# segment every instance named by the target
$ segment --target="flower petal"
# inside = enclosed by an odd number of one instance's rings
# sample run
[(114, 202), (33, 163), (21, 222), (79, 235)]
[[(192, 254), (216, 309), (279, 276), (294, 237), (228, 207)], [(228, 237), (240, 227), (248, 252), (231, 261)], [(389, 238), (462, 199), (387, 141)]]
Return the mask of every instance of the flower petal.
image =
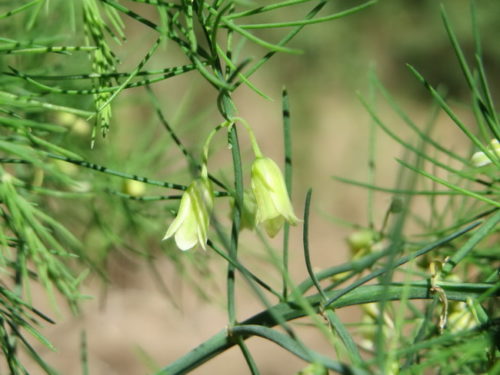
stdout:
[(295, 225), (300, 220), (295, 216), (285, 185), (281, 188), (283, 189), (281, 194), (279, 194), (275, 191), (272, 195), (273, 195), (273, 200), (277, 210), (291, 225)]
[(281, 228), (285, 220), (294, 226), (300, 220), (295, 216), (281, 171), (278, 166), (271, 158), (261, 157), (255, 160), (252, 166), (252, 178), (251, 182), (252, 188), (257, 204), (257, 223), (263, 222), (267, 232), (272, 238)]
[(192, 248), (196, 245), (198, 241), (197, 230), (197, 226), (196, 219), (193, 215), (189, 215), (182, 224), (177, 231), (175, 235), (175, 241), (178, 248), (183, 251), (188, 250)]
[(259, 223), (264, 221), (270, 219), (274, 218), (280, 215), (276, 207), (272, 196), (264, 181), (258, 178), (253, 178), (251, 182), (252, 187), (257, 204), (257, 213), (256, 218)]
[(173, 221), (168, 229), (164, 239), (168, 239), (175, 234), (175, 241), (178, 248), (183, 251), (191, 249), (198, 243), (204, 248), (207, 241), (208, 230), (210, 215), (213, 205), (214, 196), (211, 184), (207, 179), (197, 179), (192, 182), (182, 197), (177, 217)]
[(474, 153), (471, 158), (472, 164), (476, 167), (481, 167), (492, 163), (492, 162), (484, 152), (479, 151), (479, 152)]
[(191, 199), (188, 191), (183, 194), (177, 215), (173, 222), (170, 225), (163, 239), (164, 240), (169, 238), (177, 232), (183, 223), (189, 215), (191, 211)]
[(269, 219), (263, 222), (264, 227), (268, 235), (272, 238), (276, 236), (276, 235), (281, 229), (284, 223), (284, 219), (281, 215), (272, 219)]
[(198, 241), (204, 250), (207, 241), (210, 212), (213, 206), (213, 194), (210, 182), (207, 180), (201, 180), (197, 182), (196, 189), (193, 190), (192, 196), (193, 210), (196, 221), (196, 228)]

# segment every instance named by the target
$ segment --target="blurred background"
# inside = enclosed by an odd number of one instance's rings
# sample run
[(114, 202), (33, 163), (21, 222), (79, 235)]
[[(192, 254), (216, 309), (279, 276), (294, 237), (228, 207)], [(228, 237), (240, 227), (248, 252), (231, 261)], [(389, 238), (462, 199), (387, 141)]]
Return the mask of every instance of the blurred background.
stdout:
[[(441, 21), (439, 2), (432, 0), (383, 0), (356, 15), (305, 28), (289, 45), (304, 52), (298, 55), (277, 54), (252, 77), (252, 82), (273, 100), (267, 100), (242, 85), (234, 97), (239, 113), (253, 126), (264, 153), (283, 165), (281, 90), (286, 86), (290, 98), (293, 152), (293, 201), (297, 216), (302, 217), (306, 189), (313, 188), (310, 237), (312, 262), (318, 269), (348, 261), (349, 252), (345, 239), (354, 229), (341, 221), (368, 227), (367, 190), (334, 182), (332, 175), (367, 181), (370, 118), (359, 102), (358, 94), (375, 104), (382, 119), (403, 138), (414, 136), (370, 86), (370, 74), (375, 74), (418, 126), (424, 127), (433, 117), (431, 98), (405, 65), (412, 64), (429, 82), (443, 90), (466, 122), (471, 118), (461, 103), (469, 104), (469, 92)], [(93, 198), (70, 201), (52, 199), (43, 204), (79, 236), (89, 257), (107, 273), (106, 279), (92, 272), (83, 288), (89, 299), (82, 302), (82, 315), (74, 316), (62, 306), (59, 311), (47, 304), (45, 292), (34, 293), (34, 305), (51, 315), (58, 324), (43, 329), (57, 349), (56, 353), (39, 346), (42, 354), (63, 374), (80, 374), (80, 338), (83, 331), (87, 337), (90, 374), (144, 374), (172, 362), (225, 327), (225, 262), (209, 251), (198, 249), (185, 253), (178, 251), (172, 241), (161, 242), (178, 201), (134, 202), (104, 192), (109, 186), (118, 192), (128, 188), (121, 179), (99, 176), (95, 171), (75, 171), (75, 178), (96, 193)], [(191, 178), (186, 162), (162, 126), (145, 88), (126, 89), (114, 103), (111, 130), (105, 139), (99, 137), (94, 151), (89, 149), (90, 130), (84, 122), (66, 140), (93, 162), (126, 172), (187, 185)], [(151, 85), (164, 115), (188, 150), (197, 156), (207, 133), (222, 120), (216, 109), (216, 92), (194, 72)], [(494, 0), (479, 0), (477, 9), (487, 73), (491, 83), (499, 80), (500, 47), (498, 43), (500, 3)], [(124, 15), (126, 39), (120, 44), (109, 42), (122, 62), (118, 71), (132, 71), (157, 38), (154, 32)], [(280, 348), (256, 337), (247, 341), (262, 374), (294, 374), (306, 365)], [(58, 72), (73, 73), (89, 71), (88, 62), (77, 55), (68, 62), (57, 55), (43, 56), (37, 62), (17, 55), (0, 62), (3, 72), (9, 64), (24, 72)], [(255, 233), (242, 232), (241, 262), (278, 289), (282, 278), (268, 263), (269, 257)], [(401, 157), (401, 147), (378, 130), (376, 148), (376, 183), (391, 188), (397, 181), (397, 157)], [(461, 45), (470, 60), (474, 49), (468, 0), (443, 1)], [(80, 20), (55, 17), (53, 8), (33, 29), (33, 34), (41, 33), (50, 21), (51, 33), (65, 35), (57, 44), (74, 44), (82, 39)], [(235, 347), (196, 370), (192, 374), (249, 374), (239, 350)], [(472, 151), (469, 141), (440, 113), (433, 135), (435, 139), (465, 156)], [(209, 166), (220, 179), (231, 182), (231, 163), (225, 135), (216, 137)], [(290, 266), (293, 280), (298, 283), (306, 277), (302, 248), (301, 224), (291, 230)], [(239, 278), (238, 297), (238, 319), (243, 320), (262, 310), (263, 306)], [(163, 44), (145, 68), (159, 69), (185, 63), (173, 45)], [(297, 328), (305, 341), (320, 352), (331, 353), (331, 349), (315, 329), (304, 326)], [(257, 22), (275, 22), (300, 18), (310, 5), (304, 4), (283, 12), (271, 12)], [(376, 193), (372, 218), (378, 229), (391, 202), (390, 194)], [(16, 23), (0, 25), (0, 33), (13, 37), (23, 32), (23, 15), (18, 15)], [(150, 19), (157, 20), (153, 7), (123, 0), (129, 8)], [(354, 1), (333, 1), (325, 7), (325, 15), (360, 3)], [(90, 95), (65, 98), (68, 105), (92, 108)], [(246, 173), (253, 157), (244, 132), (240, 132)], [(348, 323), (360, 318), (357, 309), (339, 310), (340, 319)], [(216, 214), (222, 223), (228, 220), (228, 202), (217, 201)], [(258, 58), (266, 52), (261, 47), (247, 44), (242, 53)], [(284, 30), (257, 33), (276, 43)], [(147, 186), (144, 195), (170, 194), (163, 189)], [(281, 236), (269, 242), (280, 249)], [(75, 26), (72, 33), (65, 32), (73, 21)]]

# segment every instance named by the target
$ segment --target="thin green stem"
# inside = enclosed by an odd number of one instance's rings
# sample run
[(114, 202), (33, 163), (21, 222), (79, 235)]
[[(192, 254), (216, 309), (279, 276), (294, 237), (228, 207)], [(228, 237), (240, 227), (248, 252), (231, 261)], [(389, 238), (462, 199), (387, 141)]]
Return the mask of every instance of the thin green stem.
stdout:
[(259, 278), (240, 263), (229, 255), (226, 254), (222, 251), (209, 239), (207, 243), (216, 253), (224, 259), (236, 269), (249, 280), (255, 281), (259, 285), (264, 289), (269, 292), (275, 296), (279, 299), (281, 299), (281, 295), (271, 287)]
[(311, 279), (318, 292), (323, 298), (326, 302), (327, 298), (325, 293), (321, 287), (317, 278), (313, 270), (310, 258), (309, 249), (309, 217), (310, 205), (312, 193), (312, 189), (309, 189), (306, 196), (304, 212), (303, 238), (304, 255), (306, 266), (309, 276)]
[[(119, 90), (121, 90), (150, 85), (164, 80), (177, 75), (191, 71), (195, 69), (195, 65), (190, 65), (186, 66), (182, 66), (170, 69), (163, 69), (161, 73), (153, 73), (162, 75), (160, 77), (143, 79), (135, 82), (130, 82), (130, 75), (127, 74), (127, 80), (125, 85), (115, 86), (108, 86), (79, 89), (69, 89), (50, 86), (37, 81), (34, 76), (25, 74), (11, 67), (12, 73), (5, 73), (8, 75), (18, 77), (45, 91), (61, 94), (74, 95), (83, 95), (107, 93), (113, 93)], [(94, 79), (115, 78), (122, 77), (125, 73), (111, 73), (109, 74), (97, 74), (79, 75), (67, 76), (73, 79)], [(52, 78), (40, 76), (43, 79), (54, 79), (61, 80), (63, 76), (51, 76), (56, 78)], [(141, 75), (146, 75), (144, 70)]]
[(43, 2), (43, 0), (33, 0), (19, 7), (6, 12), (7, 13), (0, 14), (0, 19), (6, 18), (23, 11), (40, 2)]
[(500, 210), (497, 210), (497, 212), (484, 222), (484, 224), (470, 237), (466, 243), (447, 260), (443, 267), (442, 271), (444, 275), (450, 274), (454, 267), (466, 257), (468, 253), (474, 249), (478, 243), (486, 237), (490, 235), (500, 221)]
[(260, 14), (274, 10), (284, 7), (290, 7), (291, 5), (295, 5), (312, 1), (310, 0), (288, 0), (279, 3), (262, 6), (253, 9), (231, 14), (225, 17), (229, 19), (233, 19), (250, 16), (256, 14)]
[[(309, 246), (309, 216), (312, 193), (312, 189), (309, 189), (306, 196), (304, 214), (303, 239), (304, 256), (307, 270), (309, 276), (321, 297), (320, 312), (323, 308), (323, 305), (327, 302), (328, 296), (321, 286), (313, 270), (313, 269), (310, 257)], [(338, 333), (346, 347), (351, 360), (355, 363), (361, 363), (361, 357), (353, 339), (346, 329), (344, 325), (332, 309), (327, 311), (326, 312), (326, 317), (332, 329)]]
[[(243, 205), (243, 177), (239, 144), (237, 130), (232, 125), (229, 129), (229, 140), (231, 147), (235, 189), (234, 196), (234, 207), (232, 219), (231, 238), (230, 243), (229, 256), (237, 261), (239, 239), (239, 235)], [(229, 323), (232, 327), (236, 322), (236, 311), (235, 288), (235, 277), (234, 266), (228, 263), (227, 282), (227, 290), (228, 312)], [(226, 116), (233, 116), (234, 105), (229, 95), (223, 95), (222, 100), (222, 107)]]
[(0, 91), (0, 98), (3, 99), (4, 104), (8, 104), (12, 106), (19, 107), (24, 109), (32, 107), (40, 108), (44, 108), (49, 110), (65, 112), (70, 113), (77, 115), (86, 117), (92, 115), (94, 112), (84, 110), (80, 109), (63, 106), (41, 101), (28, 97), (17, 95), (4, 91)]
[(111, 95), (97, 110), (97, 114), (98, 113), (104, 110), (117, 96), (130, 82), (136, 75), (140, 71), (153, 55), (154, 53), (161, 43), (163, 37), (160, 35), (146, 54), (136, 67), (127, 78)]
[[(103, 173), (119, 177), (133, 180), (142, 182), (146, 184), (154, 185), (164, 187), (170, 189), (180, 190), (183, 191), (187, 190), (187, 186), (163, 181), (156, 180), (145, 177), (127, 173), (120, 171), (115, 170), (93, 163), (88, 162), (83, 160), (79, 160), (73, 159), (58, 155), (50, 153), (46, 153), (46, 156), (50, 158), (65, 161), (79, 166), (97, 171)], [(219, 192), (215, 191), (215, 196), (228, 196), (228, 193), (224, 192)]]
[(241, 335), (237, 335), (236, 338), (239, 347), (251, 372), (252, 375), (260, 375), (260, 373), (255, 362), (253, 358)]
[(465, 228), (440, 239), (437, 241), (426, 246), (419, 250), (418, 250), (407, 256), (402, 257), (389, 263), (391, 267), (383, 267), (369, 274), (353, 283), (347, 287), (335, 297), (330, 299), (325, 305), (325, 308), (329, 306), (342, 296), (354, 290), (365, 283), (374, 279), (410, 261), (435, 249), (442, 246), (459, 237), (480, 225), (483, 222), (479, 221), (465, 227)]
[(469, 196), (489, 204), (495, 207), (500, 207), (500, 202), (494, 200), (486, 197), (483, 193), (478, 194), (472, 191), (451, 183), (443, 179), (433, 175), (421, 169), (418, 169), (406, 163), (399, 159), (398, 162), (407, 168), (424, 176), (440, 184), (458, 192), (465, 196)]
[(256, 158), (263, 157), (263, 155), (258, 144), (255, 134), (252, 129), (248, 122), (244, 119), (240, 117), (232, 117), (231, 120), (233, 123), (240, 122), (244, 127), (246, 129), (249, 136), (252, 148)]
[[(282, 92), (282, 106), (283, 128), (284, 150), (285, 160), (285, 170), (284, 168), (285, 183), (288, 194), (291, 198), (292, 192), (292, 154), (290, 110), (287, 90), (284, 88)], [(287, 281), (289, 257), (289, 238), (290, 226), (288, 222), (285, 222), (284, 226), (283, 245), (283, 299), (286, 300), (288, 294), (287, 285), (288, 285)]]
[(375, 4), (378, 0), (372, 0), (360, 5), (337, 13), (322, 17), (311, 19), (301, 20), (297, 21), (279, 22), (275, 23), (255, 24), (251, 24), (239, 25), (240, 28), (245, 30), (248, 29), (257, 29), (278, 28), (298, 26), (302, 26), (314, 24), (321, 23), (344, 17), (348, 15), (356, 13), (366, 8)]
[[(61, 75), (51, 75), (29, 74), (22, 73), (17, 71), (25, 77), (35, 80), (52, 80), (56, 81), (63, 80), (61, 81), (76, 80), (86, 80), (104, 78), (119, 78), (128, 77), (130, 73), (122, 72), (99, 73), (95, 72), (91, 73), (71, 74)], [(150, 76), (155, 75), (174, 76), (183, 72), (193, 71), (196, 67), (192, 64), (183, 65), (169, 68), (150, 70), (143, 70), (138, 72), (135, 76)], [(9, 72), (3, 72), (4, 75), (16, 76), (16, 74)]]
[[(338, 176), (331, 177), (336, 180), (350, 185), (357, 186), (368, 189), (382, 192), (400, 195), (428, 195), (432, 196), (445, 195), (463, 195), (463, 193), (459, 191), (453, 190), (412, 190), (392, 188), (387, 188), (373, 185), (370, 183), (361, 182)], [(468, 190), (468, 191), (483, 195), (490, 194), (495, 194), (492, 192), (488, 193), (488, 191), (476, 190)]]
[(452, 110), (436, 89), (430, 85), (420, 73), (412, 66), (408, 64), (407, 66), (410, 70), (424, 86), (431, 94), (440, 106), (447, 114), (450, 118), (462, 131), (471, 141), (473, 144), (488, 156), (499, 169), (500, 167), (500, 162), (496, 156), (493, 156), (491, 151), (485, 146), (482, 143), (478, 138), (458, 117)]
[[(283, 302), (265, 310), (242, 322), (231, 329), (225, 329), (212, 337), (193, 350), (161, 370), (155, 375), (181, 375), (197, 368), (207, 361), (230, 348), (236, 344), (233, 335), (242, 330), (247, 333), (241, 336), (245, 339), (254, 336), (255, 332), (251, 333), (247, 326), (274, 327), (277, 323), (273, 316), (277, 314), (287, 321), (294, 320), (306, 316), (304, 310), (292, 302)], [(336, 309), (348, 306), (357, 305), (385, 300), (398, 301), (404, 292), (408, 300), (419, 299), (430, 299), (434, 298), (427, 285), (413, 286), (406, 290), (407, 286), (403, 284), (393, 283), (388, 287), (377, 285), (367, 285), (359, 287), (347, 294), (337, 291), (328, 292), (327, 296), (334, 301), (330, 307)], [(470, 284), (471, 288), (463, 291), (443, 286), (447, 299), (451, 301), (466, 301), (468, 297), (473, 298), (477, 297), (489, 289), (491, 285)], [(317, 294), (312, 296), (306, 297), (310, 304), (319, 312), (321, 296)]]
[[(376, 133), (377, 129), (375, 121), (372, 118), (369, 125), (368, 138), (368, 180), (370, 185), (374, 185), (376, 172)], [(372, 189), (368, 189), (367, 194), (367, 206), (368, 226), (371, 230), (375, 228), (374, 211), (374, 192)], [(370, 80), (369, 93), (369, 101), (374, 108), (376, 103), (375, 101), (376, 97), (375, 92), (375, 73), (372, 67), (369, 76)]]
[[(149, 85), (145, 87), (148, 93), (149, 93), (156, 111), (157, 116), (169, 135), (185, 157), (190, 165), (197, 169), (201, 169), (201, 167), (192, 155), (186, 148), (179, 138), (170, 124), (164, 115), (159, 102), (151, 87)], [(227, 191), (225, 184), (220, 181), (208, 172), (208, 176), (210, 180), (223, 189)]]
[(6, 45), (8, 46), (0, 46), (0, 54), (25, 54), (42, 53), (46, 53), (79, 52), (87, 52), (94, 51), (99, 48), (95, 46), (52, 46), (30, 47), (13, 47)]
[(218, 125), (210, 131), (210, 132), (206, 139), (203, 147), (202, 156), (202, 170), (204, 167), (207, 174), (206, 170), (208, 162), (208, 158), (210, 149), (210, 145), (213, 138), (218, 131), (222, 129), (227, 127), (229, 123), (228, 121), (224, 121), (224, 122)]
[(82, 375), (89, 375), (88, 353), (88, 349), (86, 332), (82, 331), (80, 335), (80, 358), (82, 369)]

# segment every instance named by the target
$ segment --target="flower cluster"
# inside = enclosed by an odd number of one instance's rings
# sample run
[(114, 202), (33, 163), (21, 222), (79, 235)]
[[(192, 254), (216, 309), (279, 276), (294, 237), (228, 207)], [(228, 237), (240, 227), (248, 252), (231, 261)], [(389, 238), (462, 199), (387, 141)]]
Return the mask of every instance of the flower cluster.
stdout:
[[(251, 189), (244, 192), (242, 212), (241, 228), (247, 228), (254, 229), (256, 225), (262, 223), (268, 235), (274, 238), (286, 222), (292, 225), (297, 224), (299, 220), (294, 214), (283, 176), (279, 167), (273, 160), (262, 155), (252, 134), (252, 139), (256, 156), (251, 168)], [(188, 250), (199, 244), (205, 249), (210, 218), (214, 202), (214, 191), (208, 176), (206, 165), (206, 158), (208, 146), (205, 146), (205, 158), (202, 170), (202, 176), (191, 183), (181, 198), (180, 206), (176, 217), (169, 227), (163, 239), (174, 237), (177, 247), (181, 250)], [(208, 144), (212, 135), (208, 139)]]

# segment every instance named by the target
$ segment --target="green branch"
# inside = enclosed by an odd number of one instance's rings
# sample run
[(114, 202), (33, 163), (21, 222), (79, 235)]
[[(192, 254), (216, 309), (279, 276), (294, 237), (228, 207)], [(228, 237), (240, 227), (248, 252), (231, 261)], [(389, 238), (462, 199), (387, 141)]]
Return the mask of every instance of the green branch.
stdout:
[[(184, 374), (200, 366), (210, 359), (234, 346), (236, 342), (233, 335), (242, 335), (245, 340), (257, 334), (253, 327), (257, 325), (264, 327), (272, 327), (277, 325), (272, 314), (282, 316), (286, 322), (306, 316), (305, 312), (293, 302), (278, 304), (246, 320), (231, 330), (224, 329), (181, 358), (161, 370), (155, 375), (179, 375)], [(383, 285), (371, 285), (359, 287), (348, 294), (337, 299), (329, 308), (336, 309), (349, 306), (382, 301), (399, 301), (404, 292), (406, 299), (433, 299), (434, 297), (428, 286), (411, 286), (394, 283), (388, 287)], [(449, 301), (465, 301), (469, 298), (477, 298), (491, 288), (491, 284), (467, 284), (471, 287), (466, 290), (458, 290), (449, 286), (442, 286)], [(307, 297), (308, 303), (319, 312), (321, 306), (320, 302), (322, 298), (319, 294)], [(334, 362), (336, 367), (335, 371), (346, 369), (345, 365), (329, 360), (322, 364), (330, 368)], [(268, 330), (261, 330), (259, 336), (275, 341)], [(339, 295), (340, 291), (332, 291), (327, 293), (328, 297), (332, 299)], [(291, 346), (294, 340), (287, 336), (280, 339)], [(271, 334), (276, 335), (274, 329)], [(498, 290), (496, 296), (500, 295)], [(339, 373), (350, 373), (345, 371)]]

